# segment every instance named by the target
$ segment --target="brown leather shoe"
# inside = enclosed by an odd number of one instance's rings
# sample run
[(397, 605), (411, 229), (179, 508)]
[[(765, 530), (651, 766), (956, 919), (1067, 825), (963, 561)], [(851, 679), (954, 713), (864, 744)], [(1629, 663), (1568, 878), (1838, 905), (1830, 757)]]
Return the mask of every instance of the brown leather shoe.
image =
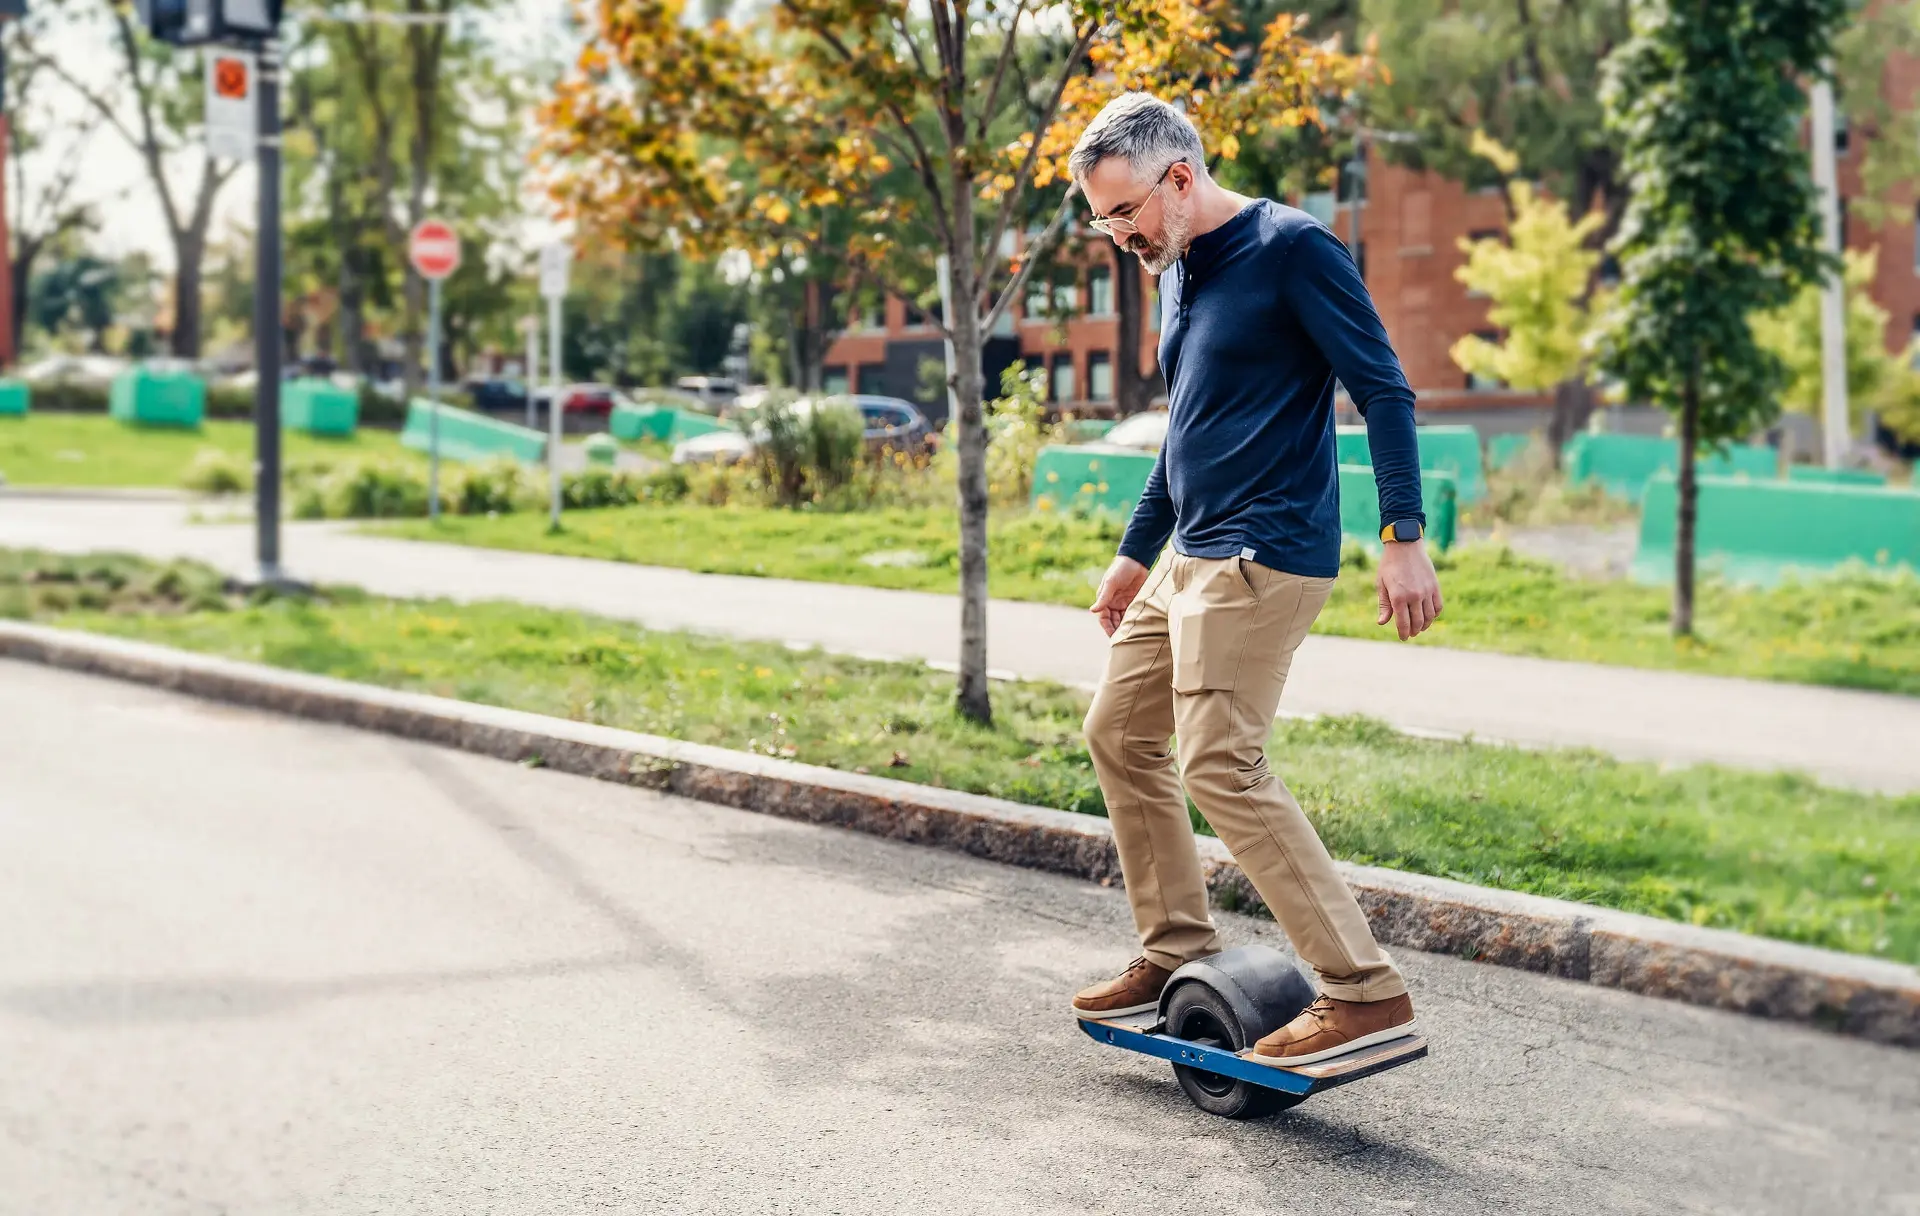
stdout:
[(1322, 995), (1287, 1025), (1259, 1040), (1244, 1057), (1255, 1062), (1287, 1067), (1311, 1064), (1417, 1033), (1410, 997), (1406, 994), (1371, 1002), (1349, 1002)]
[(1172, 973), (1142, 957), (1133, 961), (1119, 977), (1084, 989), (1072, 999), (1073, 1013), (1084, 1019), (1098, 1019), (1119, 1017), (1156, 1010), (1161, 992)]

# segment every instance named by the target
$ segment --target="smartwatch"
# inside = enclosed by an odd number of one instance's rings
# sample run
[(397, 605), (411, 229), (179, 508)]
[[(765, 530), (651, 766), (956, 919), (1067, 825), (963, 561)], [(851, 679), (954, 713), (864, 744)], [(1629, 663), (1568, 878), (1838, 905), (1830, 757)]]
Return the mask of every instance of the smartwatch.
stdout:
[(1424, 526), (1417, 520), (1399, 520), (1382, 528), (1380, 535), (1382, 542), (1410, 542), (1420, 540), (1424, 537)]

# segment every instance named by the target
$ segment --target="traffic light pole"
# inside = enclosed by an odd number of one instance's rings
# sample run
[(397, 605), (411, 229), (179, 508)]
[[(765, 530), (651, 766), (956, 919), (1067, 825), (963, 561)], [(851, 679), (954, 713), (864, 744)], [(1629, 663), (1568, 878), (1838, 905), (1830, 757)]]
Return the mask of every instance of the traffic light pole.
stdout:
[(280, 47), (277, 38), (262, 40), (258, 53), (258, 222), (256, 231), (255, 330), (256, 353), (255, 464), (257, 554), (260, 583), (270, 586), (284, 581), (280, 563), (281, 419), (280, 409), (282, 336), (281, 185), (281, 124), (279, 104)]

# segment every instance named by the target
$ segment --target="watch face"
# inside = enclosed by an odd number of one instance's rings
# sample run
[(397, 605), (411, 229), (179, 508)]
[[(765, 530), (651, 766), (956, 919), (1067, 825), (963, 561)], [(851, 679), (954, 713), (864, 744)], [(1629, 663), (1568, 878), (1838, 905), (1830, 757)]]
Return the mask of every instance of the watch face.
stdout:
[(1393, 526), (1394, 536), (1397, 541), (1406, 542), (1420, 539), (1421, 535), (1420, 525), (1416, 522), (1410, 521), (1398, 521)]

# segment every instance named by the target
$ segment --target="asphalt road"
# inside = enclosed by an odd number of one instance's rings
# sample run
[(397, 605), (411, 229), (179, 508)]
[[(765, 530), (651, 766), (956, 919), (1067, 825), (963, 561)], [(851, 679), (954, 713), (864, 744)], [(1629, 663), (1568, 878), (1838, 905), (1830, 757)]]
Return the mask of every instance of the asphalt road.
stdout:
[[(1889, 792), (1920, 792), (1920, 698), (1637, 669), (1315, 635), (1294, 656), (1282, 713), (1368, 714), (1405, 729), (1542, 746), (1593, 747), (1625, 758), (1807, 771), (1826, 782)], [(950, 664), (958, 657), (958, 601), (955, 596), (691, 572), (611, 562), (386, 539), (325, 523), (288, 525), (283, 536), (287, 569), (311, 581), (355, 584), (382, 595), (515, 600), (633, 620), (658, 629), (692, 629), (886, 658)], [(192, 556), (245, 578), (255, 573), (251, 524), (191, 524), (184, 504), (65, 500), (0, 494), (0, 545), (75, 551), (117, 549), (157, 557)], [(994, 601), (989, 612), (989, 663), (1003, 673), (1092, 686), (1105, 668), (1105, 640), (1084, 611), (1055, 605)], [(1456, 598), (1449, 611), (1473, 611)]]
[[(1066, 995), (1132, 956), (1121, 892), (964, 858), (31, 666), (0, 664), (0, 1213), (28, 1215), (117, 1213), (1068, 1213), (1109, 1212), (1920, 1213), (1920, 1054), (1428, 955), (1402, 955), (1435, 1047), (1431, 1058), (1254, 1124), (1226, 1123), (1190, 1108), (1163, 1065), (1091, 1045), (1069, 1023)], [(1272, 924), (1230, 917), (1231, 938), (1276, 940)]]

